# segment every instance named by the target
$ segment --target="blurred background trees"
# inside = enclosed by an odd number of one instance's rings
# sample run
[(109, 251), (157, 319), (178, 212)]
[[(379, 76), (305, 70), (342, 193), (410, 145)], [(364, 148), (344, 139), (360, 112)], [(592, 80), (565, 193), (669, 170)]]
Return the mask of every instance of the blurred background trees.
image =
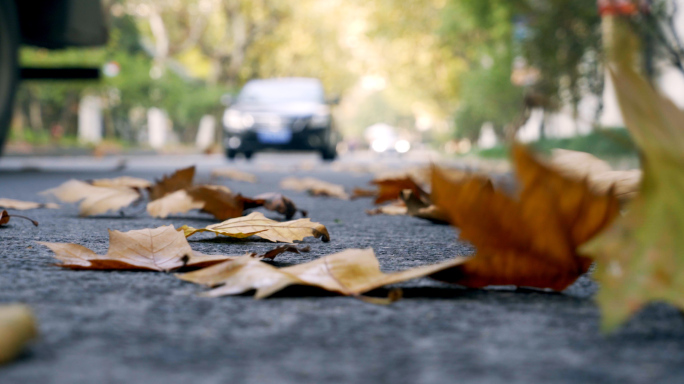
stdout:
[[(180, 143), (193, 141), (202, 115), (220, 116), (223, 108), (219, 101), (223, 93), (235, 94), (248, 79), (284, 76), (318, 77), (323, 81), (329, 95), (343, 97), (336, 113), (342, 130), (350, 140), (359, 140), (367, 126), (380, 122), (391, 124), (416, 141), (477, 141), (486, 125), (500, 139), (521, 127), (535, 110), (542, 111), (541, 138), (550, 115), (564, 110), (575, 120), (581, 119), (578, 105), (591, 96), (595, 100), (589, 126), (599, 127), (604, 89), (599, 19), (595, 0), (232, 0), (104, 0), (111, 27), (111, 40), (105, 48), (58, 51), (23, 48), (23, 65), (89, 65), (107, 68), (102, 82), (27, 82), (22, 85), (16, 106), (13, 138), (46, 142), (60, 136), (67, 141), (76, 136), (79, 102), (84, 95), (96, 95), (101, 101), (105, 139), (134, 144), (144, 140), (148, 109), (164, 110)], [(650, 16), (653, 39), (669, 39), (670, 43), (657, 54), (675, 61), (682, 49), (666, 27), (658, 36), (653, 29), (673, 18), (672, 0), (653, 0), (656, 11)]]

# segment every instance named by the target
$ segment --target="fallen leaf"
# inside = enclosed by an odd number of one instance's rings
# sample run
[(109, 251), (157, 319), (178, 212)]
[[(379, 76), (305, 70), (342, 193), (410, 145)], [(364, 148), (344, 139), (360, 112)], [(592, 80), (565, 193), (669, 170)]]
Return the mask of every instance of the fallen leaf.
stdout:
[(597, 263), (595, 277), (600, 284), (597, 299), (602, 315), (602, 328), (609, 331), (619, 325), (650, 301), (664, 301), (684, 310), (684, 237), (680, 234), (684, 224), (684, 155), (681, 150), (684, 146), (684, 113), (674, 103), (654, 89), (650, 83), (634, 70), (632, 58), (638, 49), (629, 41), (638, 39), (628, 21), (604, 17), (606, 31), (613, 29), (612, 34), (604, 34), (609, 59), (607, 67), (613, 82), (625, 124), (641, 153), (643, 178), (639, 194), (627, 207), (626, 214), (618, 219), (613, 226), (582, 249), (593, 256)]
[(212, 232), (218, 235), (223, 235), (236, 238), (245, 238), (254, 235), (275, 242), (284, 242), (291, 243), (295, 241), (300, 241), (307, 237), (321, 238), (325, 242), (329, 241), (330, 237), (326, 227), (322, 224), (313, 222), (309, 219), (300, 219), (292, 221), (282, 222), (275, 221), (267, 218), (261, 212), (254, 212), (249, 215), (232, 219), (200, 229), (196, 229), (188, 226), (181, 227), (187, 237), (199, 232)]
[(383, 273), (372, 249), (349, 249), (342, 252), (326, 256), (307, 263), (281, 268), (277, 268), (249, 257), (243, 257), (228, 263), (222, 263), (211, 267), (177, 276), (183, 280), (211, 287), (221, 285), (202, 294), (211, 297), (239, 294), (256, 289), (255, 298), (265, 298), (290, 285), (309, 285), (345, 295), (356, 296), (383, 286), (429, 275), (441, 270), (461, 264), (466, 259), (458, 258), (435, 264), (423, 266), (399, 272)]
[(194, 200), (186, 190), (178, 190), (148, 203), (146, 209), (149, 214), (153, 217), (160, 218), (166, 218), (171, 215), (185, 213), (191, 210), (200, 209), (204, 206), (204, 202)]
[(256, 183), (258, 178), (254, 175), (231, 168), (212, 169), (211, 176), (213, 178), (225, 178), (237, 181), (241, 181), (251, 183)]
[(309, 177), (303, 178), (287, 177), (280, 182), (280, 187), (288, 190), (305, 191), (314, 196), (334, 197), (345, 200), (349, 200), (349, 196), (345, 191), (343, 186), (326, 182), (321, 180)]
[(586, 179), (594, 191), (598, 193), (607, 193), (611, 188), (622, 201), (634, 198), (638, 191), (642, 175), (642, 171), (637, 169), (621, 171), (616, 171), (606, 162), (588, 153), (561, 149), (554, 149), (551, 156), (550, 165), (561, 174), (567, 177), (579, 179)]
[(191, 187), (195, 172), (195, 167), (193, 166), (188, 168), (178, 170), (170, 176), (165, 176), (149, 188), (150, 201), (153, 201), (173, 192)]
[(122, 232), (114, 230), (109, 230), (110, 247), (106, 255), (100, 255), (87, 248), (77, 244), (69, 243), (60, 243), (38, 242), (52, 250), (55, 258), (63, 262), (57, 265), (65, 268), (76, 269), (113, 270), (119, 269), (128, 270), (143, 270), (168, 271), (184, 267), (205, 267), (222, 261), (234, 259), (236, 256), (212, 255), (206, 255), (192, 250), (183, 233), (175, 229), (172, 225), (151, 229), (145, 229)]
[(299, 210), (291, 199), (279, 193), (262, 193), (250, 199), (248, 198), (243, 198), (244, 204), (244, 209), (250, 209), (260, 207), (279, 213), (285, 216), (288, 221), (299, 211), (303, 217), (307, 216), (308, 212), (304, 210)]
[(35, 318), (32, 311), (28, 306), (20, 304), (0, 305), (0, 364), (4, 364), (15, 358), (19, 353), (23, 351), (28, 342), (37, 337), (38, 333), (38, 329)]
[(219, 220), (225, 220), (237, 217), (242, 216), (244, 209), (244, 203), (241, 196), (232, 194), (229, 188), (222, 186), (201, 186), (190, 187), (186, 191), (194, 201), (202, 202), (201, 210), (211, 214)]
[(107, 178), (90, 180), (89, 183), (94, 186), (101, 187), (123, 187), (143, 189), (151, 187), (152, 183), (149, 181), (144, 179), (126, 176), (114, 178)]
[(378, 192), (377, 189), (366, 189), (358, 187), (354, 188), (351, 195), (351, 199), (363, 198), (368, 197), (376, 197)]
[(6, 210), (2, 210), (1, 212), (0, 210), (0, 226), (4, 225), (8, 223), (9, 223), (11, 217), (14, 217), (24, 219), (30, 221), (33, 225), (37, 227), (39, 224), (38, 222), (25, 216), (18, 215), (14, 214), (10, 216)]
[(391, 201), (400, 199), (401, 192), (406, 189), (412, 190), (416, 195), (423, 196), (428, 194), (410, 177), (404, 177), (394, 178), (390, 177), (388, 178), (376, 178), (370, 183), (377, 185), (378, 189), (375, 204), (381, 204), (388, 201)]
[(398, 201), (390, 204), (378, 207), (372, 209), (366, 210), (366, 214), (371, 215), (389, 215), (394, 216), (403, 215), (407, 215), (408, 211), (406, 206), (402, 201)]
[(449, 218), (447, 213), (441, 208), (433, 204), (431, 200), (425, 196), (421, 197), (417, 195), (410, 189), (402, 191), (401, 198), (407, 209), (407, 215), (427, 220), (437, 224), (449, 224)]
[(40, 203), (24, 201), (16, 200), (12, 199), (0, 198), (0, 208), (16, 210), (28, 210), (41, 208), (54, 209), (58, 209), (59, 205), (52, 203)]
[(98, 187), (82, 181), (76, 180), (69, 180), (58, 187), (41, 192), (41, 194), (51, 194), (61, 201), (71, 203), (80, 202), (79, 208), (81, 216), (91, 216), (126, 207), (141, 198), (141, 194), (134, 189), (126, 187)]
[(525, 148), (515, 145), (512, 151), (513, 158), (517, 173), (522, 185), (522, 192), (517, 200), (493, 188), (490, 180), (477, 176), (454, 182), (443, 176), (436, 167), (433, 173), (433, 197), (435, 204), (447, 213), (452, 223), (458, 223), (461, 239), (469, 241), (478, 249), (476, 255), (462, 265), (439, 273), (435, 278), (469, 287), (478, 288), (493, 285), (510, 285), (563, 290), (589, 269), (592, 260), (577, 253), (577, 247), (585, 243), (610, 224), (619, 211), (618, 201), (612, 193), (600, 195), (593, 192), (586, 182), (568, 179), (539, 163)]

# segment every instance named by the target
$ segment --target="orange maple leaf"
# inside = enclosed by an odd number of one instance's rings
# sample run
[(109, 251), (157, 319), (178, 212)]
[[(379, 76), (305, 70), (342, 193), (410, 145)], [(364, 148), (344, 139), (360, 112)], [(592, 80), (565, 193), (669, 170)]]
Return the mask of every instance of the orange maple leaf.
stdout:
[(604, 194), (595, 194), (585, 182), (566, 178), (536, 160), (524, 147), (518, 145), (513, 148), (512, 154), (522, 189), (517, 199), (495, 190), (486, 178), (475, 176), (459, 181), (452, 181), (438, 169), (434, 167), (432, 179), (433, 201), (447, 213), (452, 223), (458, 223), (461, 238), (470, 241), (477, 249), (477, 254), (464, 264), (441, 272), (432, 277), (474, 288), (495, 285), (510, 285), (563, 290), (589, 269), (592, 260), (577, 253), (577, 247), (586, 242), (607, 226), (619, 212), (619, 203), (612, 190)]

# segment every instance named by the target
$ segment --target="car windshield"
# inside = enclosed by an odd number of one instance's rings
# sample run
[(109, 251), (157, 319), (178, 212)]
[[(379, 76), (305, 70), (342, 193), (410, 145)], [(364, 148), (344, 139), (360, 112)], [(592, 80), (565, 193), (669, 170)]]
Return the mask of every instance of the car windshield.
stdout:
[(311, 80), (270, 80), (268, 81), (258, 80), (247, 83), (239, 95), (238, 102), (245, 103), (266, 103), (289, 102), (323, 102), (324, 97), (322, 88), (319, 82)]

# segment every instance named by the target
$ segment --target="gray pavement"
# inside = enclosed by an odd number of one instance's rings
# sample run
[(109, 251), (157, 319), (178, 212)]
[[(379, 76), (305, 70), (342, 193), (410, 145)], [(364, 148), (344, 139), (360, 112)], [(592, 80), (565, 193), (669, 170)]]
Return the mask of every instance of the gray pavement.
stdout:
[[(388, 306), (376, 306), (353, 299), (295, 287), (260, 302), (249, 297), (198, 298), (201, 288), (163, 273), (133, 272), (71, 271), (56, 267), (49, 251), (34, 241), (75, 242), (105, 253), (108, 244), (107, 229), (130, 230), (169, 224), (203, 226), (214, 221), (199, 212), (163, 220), (140, 214), (122, 217), (116, 214), (92, 218), (78, 218), (76, 207), (67, 205), (60, 210), (28, 210), (27, 214), (41, 223), (38, 229), (19, 219), (0, 229), (0, 303), (23, 302), (35, 308), (42, 335), (19, 360), (0, 368), (0, 383), (446, 383), (675, 383), (684, 382), (684, 320), (679, 311), (665, 305), (650, 305), (616, 333), (604, 336), (598, 329), (599, 313), (591, 298), (598, 287), (586, 276), (562, 294), (510, 290), (467, 290), (426, 279), (402, 283), (405, 299)], [(457, 241), (454, 229), (406, 217), (368, 216), (363, 211), (371, 206), (370, 200), (341, 201), (285, 191), (312, 219), (328, 226), (332, 239), (330, 243), (307, 239), (312, 253), (279, 255), (274, 264), (281, 266), (299, 263), (343, 249), (373, 247), (384, 270), (399, 270), (473, 252), (471, 246)], [(115, 158), (30, 159), (32, 166), (22, 166), (27, 159), (0, 159), (0, 197), (39, 200), (37, 192), (57, 185), (71, 177), (83, 179), (129, 175), (152, 179), (179, 166), (199, 164), (199, 180), (207, 179), (211, 167), (227, 165), (221, 157), (130, 157), (124, 166)], [(259, 184), (224, 181), (225, 185), (246, 195), (278, 190), (278, 181), (289, 175), (311, 176), (352, 187), (365, 185), (372, 176), (334, 171), (311, 155), (260, 155), (253, 163), (237, 162), (236, 167), (259, 175)], [(270, 248), (271, 244), (260, 240), (233, 242), (208, 235), (191, 238), (191, 247), (203, 252), (233, 254)], [(361, 162), (396, 164), (396, 159), (367, 159)], [(300, 163), (315, 164), (315, 170), (296, 171)]]

